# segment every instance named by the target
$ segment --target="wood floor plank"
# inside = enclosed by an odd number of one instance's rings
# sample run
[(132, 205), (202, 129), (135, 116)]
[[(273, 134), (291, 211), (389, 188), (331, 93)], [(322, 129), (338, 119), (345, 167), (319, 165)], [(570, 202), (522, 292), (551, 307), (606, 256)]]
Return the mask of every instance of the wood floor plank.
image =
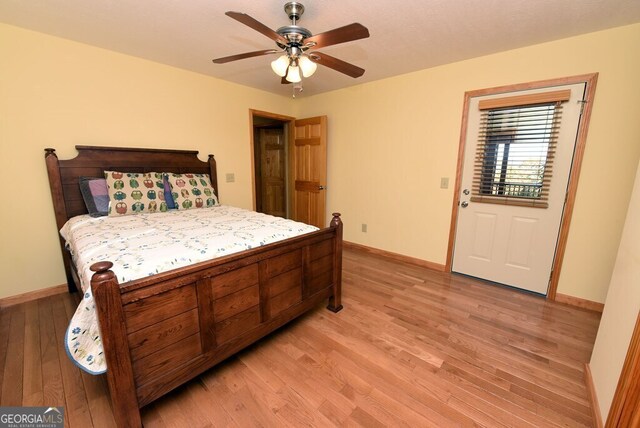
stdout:
[[(208, 417), (213, 421), (215, 426), (241, 426), (234, 417), (233, 412), (229, 413), (225, 408), (225, 404), (228, 398), (232, 393), (225, 384), (219, 381), (217, 377), (220, 367), (217, 367), (205, 373), (199, 377), (199, 381), (207, 393), (206, 400), (212, 409), (216, 412)], [(230, 364), (227, 360), (223, 365)]]
[(344, 394), (346, 390), (355, 388), (363, 381), (360, 379), (355, 379), (345, 374), (337, 367), (333, 364), (328, 355), (300, 339), (295, 334), (296, 329), (294, 328), (286, 331), (287, 343), (301, 347), (298, 349), (304, 349), (305, 354), (300, 356), (297, 360), (299, 363), (308, 367), (310, 373), (306, 379), (306, 382), (312, 385), (318, 394), (325, 398), (318, 408), (322, 407), (336, 409), (339, 415), (342, 415), (341, 420), (346, 420), (347, 416), (355, 409), (356, 403)]
[[(315, 325), (304, 328), (305, 340), (309, 343), (321, 343), (330, 350), (329, 355), (333, 368), (340, 371), (342, 378), (347, 379), (347, 384), (353, 386), (363, 381), (402, 400), (404, 404), (420, 414), (434, 426), (445, 426), (455, 423), (461, 426), (473, 426), (473, 422), (452, 409), (448, 409), (445, 403), (451, 397), (448, 393), (441, 390), (431, 388), (423, 389), (416, 387), (409, 373), (400, 373), (397, 367), (388, 364), (383, 360), (379, 359), (374, 360), (393, 369), (385, 370), (362, 355), (369, 357), (373, 354), (378, 354), (378, 358), (382, 355), (373, 348), (362, 348), (359, 343), (357, 348), (353, 348), (353, 342), (348, 343), (340, 343), (340, 338), (334, 333), (331, 338), (327, 336), (320, 330), (316, 330)], [(351, 349), (358, 349), (357, 353)]]
[[(180, 407), (177, 400), (172, 396), (171, 398), (167, 397), (164, 397), (159, 400), (155, 408), (163, 423), (168, 428), (189, 428), (193, 426), (199, 426), (197, 425), (190, 425), (191, 419), (191, 415), (185, 414)], [(176, 397), (179, 393), (179, 391), (174, 391)]]
[(251, 411), (249, 403), (243, 403), (235, 393), (229, 391), (229, 393), (222, 403), (222, 408), (226, 411), (237, 426), (244, 427), (264, 426)]
[[(463, 276), (434, 271), (355, 251), (344, 251), (343, 310), (336, 314), (318, 308), (142, 409), (143, 426), (160, 427), (272, 426), (277, 427), (319, 426), (540, 427), (593, 427), (583, 376), (584, 364), (589, 359), (598, 326), (600, 314), (551, 302), (538, 297)], [(1, 310), (0, 324), (0, 403), (40, 403), (65, 407), (69, 427), (112, 427), (114, 422), (105, 376), (92, 376), (79, 370), (67, 359), (62, 343), (64, 332), (79, 299), (77, 295), (59, 295)]]
[(197, 390), (199, 385), (195, 383), (190, 383), (181, 388), (175, 400), (180, 408), (183, 414), (190, 416), (186, 421), (193, 427), (209, 427), (214, 426), (205, 409), (208, 403), (204, 402), (201, 405), (196, 399), (195, 391)]
[(22, 405), (27, 406), (44, 406), (42, 375), (42, 364), (40, 350), (40, 330), (38, 306), (37, 300), (25, 303), (25, 332), (24, 355), (30, 357), (24, 358), (23, 373), (24, 371), (23, 384), (23, 394)]
[(0, 403), (2, 403), (2, 394), (5, 364), (7, 356), (8, 351), (8, 347), (10, 335), (11, 315), (12, 311), (8, 308), (0, 308)]
[[(562, 376), (559, 372), (548, 369), (546, 365), (529, 361), (517, 355), (511, 355), (505, 345), (510, 342), (494, 337), (492, 331), (492, 326), (484, 325), (473, 327), (474, 323), (467, 320), (455, 320), (449, 317), (444, 317), (433, 311), (423, 316), (414, 314), (407, 316), (398, 310), (401, 306), (388, 304), (392, 311), (395, 309), (399, 320), (411, 322), (422, 317), (421, 321), (431, 325), (435, 322), (441, 325), (446, 325), (446, 329), (449, 333), (447, 347), (470, 352), (480, 361), (486, 361), (489, 366), (497, 368), (502, 368), (506, 371), (514, 370), (523, 378), (533, 378), (545, 382), (547, 387), (560, 393), (564, 393), (586, 403), (586, 396), (582, 382), (574, 382)], [(422, 331), (420, 336), (430, 336), (430, 331)], [(405, 304), (416, 310), (418, 306), (408, 302)]]
[(42, 364), (43, 398), (45, 405), (50, 406), (65, 406), (65, 397), (59, 358), (59, 350), (63, 347), (63, 343), (57, 341), (54, 327), (51, 298), (38, 299), (38, 307), (40, 326), (40, 352)]
[(24, 350), (25, 318), (24, 307), (11, 309), (11, 314), (7, 354), (5, 362), (2, 387), (2, 400), (0, 405), (5, 406), (21, 406), (23, 397), (23, 384)]
[[(424, 389), (431, 388), (432, 391), (437, 391), (436, 397), (441, 401), (446, 402), (453, 396), (462, 396), (468, 401), (486, 401), (485, 408), (490, 415), (494, 417), (496, 421), (506, 420), (507, 421), (512, 420), (512, 424), (526, 426), (526, 422), (520, 419), (516, 408), (508, 409), (504, 409), (495, 407), (492, 402), (488, 400), (484, 391), (469, 386), (468, 388), (460, 388), (457, 381), (443, 381), (437, 375), (443, 371), (438, 368), (428, 364), (420, 366), (416, 366), (412, 371), (399, 365), (395, 365), (394, 370), (395, 375), (405, 382), (405, 387), (410, 385), (414, 387), (420, 386)], [(358, 355), (350, 353), (349, 358), (357, 361), (360, 366), (366, 365), (371, 356), (379, 352), (367, 346), (364, 360)], [(382, 355), (382, 353), (370, 362), (378, 364)], [(535, 419), (535, 415), (526, 415), (527, 417)], [(364, 345), (358, 343), (358, 347), (362, 349)], [(505, 407), (510, 403), (500, 403)], [(342, 364), (347, 364), (344, 360)]]
[(381, 422), (361, 408), (357, 407), (351, 414), (348, 418), (353, 421), (359, 425), (364, 427), (383, 428), (388, 426)]
[(289, 387), (279, 391), (279, 395), (285, 400), (286, 404), (277, 410), (277, 416), (279, 420), (284, 420), (288, 425), (293, 427), (306, 426), (330, 426), (330, 421), (320, 412), (309, 406), (309, 397), (303, 397)]
[(340, 409), (336, 407), (333, 403), (328, 400), (325, 400), (318, 409), (319, 412), (324, 415), (327, 420), (331, 422), (334, 426), (344, 426), (346, 421), (351, 413), (347, 414), (342, 413)]
[(274, 424), (274, 421), (278, 421), (277, 425), (290, 425), (287, 421), (283, 419), (278, 415), (279, 409), (283, 408), (288, 403), (281, 392), (286, 388), (284, 385), (276, 391), (272, 390), (270, 386), (261, 381), (261, 379), (255, 376), (254, 372), (250, 370), (242, 373), (246, 381), (245, 386), (246, 390), (250, 395), (250, 400), (263, 409), (261, 413), (265, 413), (264, 419), (269, 421), (269, 425)]
[[(495, 345), (494, 347), (487, 347), (483, 355), (474, 354), (474, 360), (479, 361), (489, 358), (487, 354), (491, 353), (492, 349), (495, 349)], [(509, 367), (509, 364), (504, 364), (495, 360), (488, 366), (496, 368), (496, 366), (501, 367)], [(510, 356), (506, 356), (502, 354), (500, 359), (509, 358), (513, 358)], [(476, 340), (472, 343), (476, 345), (482, 342)], [(494, 371), (494, 373), (501, 374), (505, 372), (500, 372)], [(459, 342), (460, 344), (469, 343), (471, 342)], [(540, 366), (536, 368), (538, 371), (541, 367)], [(546, 372), (550, 371), (543, 367)], [(556, 377), (555, 382), (559, 382)], [(524, 366), (529, 368), (532, 366)], [(581, 401), (577, 397), (576, 400)], [(472, 340), (471, 338), (467, 340)], [(526, 376), (526, 374), (522, 376)], [(535, 379), (539, 380), (538, 378)], [(545, 365), (540, 365), (543, 366)]]

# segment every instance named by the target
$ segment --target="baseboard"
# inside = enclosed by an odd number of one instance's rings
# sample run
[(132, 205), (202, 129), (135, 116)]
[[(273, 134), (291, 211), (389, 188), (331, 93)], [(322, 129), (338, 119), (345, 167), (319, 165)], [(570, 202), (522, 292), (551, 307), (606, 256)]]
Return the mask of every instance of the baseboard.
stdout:
[(584, 375), (587, 392), (588, 400), (591, 407), (592, 416), (595, 428), (603, 428), (603, 423), (601, 414), (591, 372), (589, 363), (585, 363), (585, 368)]
[(584, 309), (590, 310), (602, 313), (604, 308), (604, 304), (602, 303), (592, 301), (559, 293), (557, 293), (555, 300), (557, 302), (566, 304)]
[[(347, 241), (343, 241), (343, 248), (371, 254), (414, 265), (441, 272), (446, 272), (445, 265), (440, 264), (416, 258), (387, 251)], [(563, 303), (572, 306), (602, 313), (604, 308), (604, 304), (568, 295), (557, 293), (555, 301), (559, 303)]]
[(42, 298), (64, 293), (68, 290), (67, 284), (63, 284), (51, 287), (50, 287), (8, 297), (0, 298), (0, 308), (4, 308), (15, 305), (35, 300)]
[(390, 259), (441, 272), (445, 272), (445, 265), (440, 264), (416, 258), (391, 252), (347, 241), (343, 241), (343, 248), (384, 257)]

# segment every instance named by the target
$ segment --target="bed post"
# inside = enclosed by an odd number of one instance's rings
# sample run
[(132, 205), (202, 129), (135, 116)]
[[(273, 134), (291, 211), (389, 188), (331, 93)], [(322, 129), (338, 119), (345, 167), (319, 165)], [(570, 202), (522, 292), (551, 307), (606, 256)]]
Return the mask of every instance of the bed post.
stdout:
[(94, 263), (90, 268), (94, 273), (91, 280), (91, 285), (100, 327), (105, 357), (107, 364), (107, 377), (115, 420), (118, 427), (138, 427), (142, 426), (126, 330), (124, 311), (122, 303), (119, 285), (115, 275), (110, 269), (113, 265), (110, 261)]
[[(58, 158), (53, 148), (45, 148), (45, 158), (52, 197), (57, 229), (60, 230), (64, 225), (68, 218), (64, 199), (62, 182), (58, 162)], [(71, 294), (77, 290), (71, 271), (71, 260), (64, 246), (64, 240), (58, 235), (62, 254), (64, 267), (67, 280), (68, 290)]]
[(213, 154), (209, 154), (208, 156), (208, 160), (210, 172), (210, 179), (212, 186), (215, 191), (218, 200), (220, 200), (219, 189), (218, 190), (217, 170), (217, 166), (216, 161)]
[(343, 233), (343, 224), (340, 217), (341, 213), (333, 213), (333, 217), (330, 224), (330, 227), (335, 228), (334, 255), (333, 287), (333, 293), (329, 300), (329, 305), (326, 307), (333, 312), (339, 312), (343, 307), (341, 303), (341, 291), (342, 269), (342, 255)]

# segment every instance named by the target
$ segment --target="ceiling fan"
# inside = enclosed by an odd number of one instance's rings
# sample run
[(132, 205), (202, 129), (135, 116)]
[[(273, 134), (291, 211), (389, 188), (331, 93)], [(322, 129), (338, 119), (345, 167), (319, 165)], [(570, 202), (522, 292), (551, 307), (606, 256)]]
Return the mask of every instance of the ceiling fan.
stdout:
[(292, 24), (284, 26), (275, 31), (245, 13), (229, 11), (226, 15), (255, 30), (276, 42), (279, 49), (270, 49), (250, 52), (214, 59), (214, 63), (219, 64), (259, 56), (273, 54), (281, 52), (283, 54), (271, 63), (273, 71), (282, 78), (282, 83), (297, 83), (302, 80), (301, 73), (304, 78), (309, 77), (315, 72), (318, 63), (354, 78), (362, 76), (366, 70), (321, 52), (310, 50), (370, 37), (368, 29), (359, 23), (354, 23), (322, 33), (314, 35), (307, 29), (296, 24), (304, 12), (304, 7), (301, 3), (293, 1), (285, 4), (284, 9)]

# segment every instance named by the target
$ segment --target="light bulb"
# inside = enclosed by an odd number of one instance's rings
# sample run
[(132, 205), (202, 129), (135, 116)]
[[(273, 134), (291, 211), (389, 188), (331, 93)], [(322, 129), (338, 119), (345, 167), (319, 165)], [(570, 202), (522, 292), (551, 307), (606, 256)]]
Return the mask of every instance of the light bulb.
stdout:
[(286, 80), (292, 83), (297, 83), (301, 81), (300, 70), (299, 66), (295, 66), (291, 65), (293, 66), (289, 66), (287, 75), (286, 76)]
[(288, 56), (287, 55), (283, 55), (271, 62), (271, 65), (272, 69), (278, 76), (283, 77), (286, 75), (288, 66), (290, 61)]
[(301, 56), (298, 61), (299, 62), (299, 66), (301, 69), (304, 77), (308, 77), (312, 76), (315, 72), (317, 68), (317, 64), (310, 59), (306, 56)]

